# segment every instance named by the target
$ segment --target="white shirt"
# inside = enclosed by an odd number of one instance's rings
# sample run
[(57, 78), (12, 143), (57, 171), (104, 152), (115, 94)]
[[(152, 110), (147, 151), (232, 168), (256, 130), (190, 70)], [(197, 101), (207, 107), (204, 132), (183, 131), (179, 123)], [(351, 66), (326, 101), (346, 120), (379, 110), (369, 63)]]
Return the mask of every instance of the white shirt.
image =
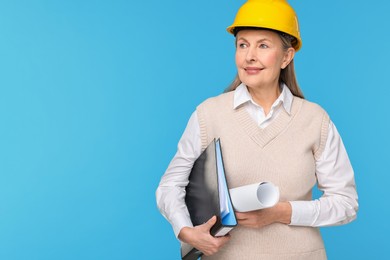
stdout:
[[(320, 199), (309, 201), (290, 201), (292, 208), (292, 215), (290, 225), (319, 227), (324, 226), (345, 224), (355, 219), (358, 206), (354, 177), (354, 173), (341, 138), (334, 124), (330, 120), (327, 141), (322, 155), (316, 162), (316, 174), (319, 188), (323, 193)], [(199, 124), (196, 111), (189, 118), (187, 126), (178, 144), (178, 149), (161, 180), (156, 192), (157, 204), (162, 214), (171, 224), (177, 237), (182, 228), (187, 226), (192, 227), (190, 217), (184, 201), (185, 193), (185, 188), (188, 183), (188, 178), (194, 162), (201, 155), (201, 141)], [(234, 109), (243, 105), (252, 118), (257, 122), (259, 127), (263, 128), (270, 124), (278, 115), (283, 108), (287, 113), (291, 112), (293, 96), (287, 86), (281, 84), (282, 92), (273, 104), (269, 113), (265, 115), (263, 108), (254, 102), (245, 85), (241, 84), (234, 92)]]

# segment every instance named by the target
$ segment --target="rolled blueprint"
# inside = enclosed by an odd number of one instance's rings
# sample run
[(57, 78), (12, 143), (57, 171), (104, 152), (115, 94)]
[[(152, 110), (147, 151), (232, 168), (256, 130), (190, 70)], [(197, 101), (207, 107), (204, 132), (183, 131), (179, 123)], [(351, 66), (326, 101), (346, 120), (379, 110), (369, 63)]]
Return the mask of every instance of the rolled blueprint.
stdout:
[(279, 200), (279, 190), (277, 186), (270, 182), (261, 182), (263, 183), (258, 183), (242, 186), (235, 188), (229, 190), (233, 206), (236, 211), (240, 212), (244, 212), (262, 209), (271, 207), (275, 205)]

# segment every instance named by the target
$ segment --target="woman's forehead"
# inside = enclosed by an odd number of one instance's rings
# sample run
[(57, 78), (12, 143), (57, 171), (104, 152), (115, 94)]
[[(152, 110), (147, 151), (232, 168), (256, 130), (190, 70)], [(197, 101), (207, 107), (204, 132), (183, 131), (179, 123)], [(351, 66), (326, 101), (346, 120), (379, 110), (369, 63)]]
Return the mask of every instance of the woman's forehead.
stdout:
[(277, 33), (271, 30), (263, 29), (242, 29), (237, 32), (236, 37), (237, 39), (242, 38), (265, 38), (274, 39), (279, 38)]

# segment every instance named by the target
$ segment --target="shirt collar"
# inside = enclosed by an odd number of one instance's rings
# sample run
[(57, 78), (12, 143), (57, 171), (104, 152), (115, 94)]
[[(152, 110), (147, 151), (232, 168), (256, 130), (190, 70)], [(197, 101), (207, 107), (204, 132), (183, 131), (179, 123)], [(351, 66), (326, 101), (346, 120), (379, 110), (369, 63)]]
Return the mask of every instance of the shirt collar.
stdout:
[[(286, 112), (289, 114), (291, 113), (292, 102), (293, 100), (293, 96), (290, 90), (285, 83), (281, 83), (280, 88), (281, 86), (281, 93), (277, 99), (274, 103), (273, 106), (274, 107), (280, 103), (282, 104)], [(235, 109), (242, 105), (243, 104), (249, 102), (255, 103), (252, 98), (245, 84), (241, 83), (236, 89), (234, 95), (234, 99), (233, 108)]]

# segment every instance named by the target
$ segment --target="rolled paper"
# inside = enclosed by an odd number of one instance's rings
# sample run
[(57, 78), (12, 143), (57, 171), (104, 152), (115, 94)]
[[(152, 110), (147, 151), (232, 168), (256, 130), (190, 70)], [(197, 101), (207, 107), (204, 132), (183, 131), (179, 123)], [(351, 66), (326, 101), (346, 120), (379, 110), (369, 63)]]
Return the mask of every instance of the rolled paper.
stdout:
[(270, 182), (262, 182), (233, 188), (229, 190), (234, 210), (240, 212), (245, 212), (267, 208), (274, 206), (279, 200), (279, 190), (277, 186)]

